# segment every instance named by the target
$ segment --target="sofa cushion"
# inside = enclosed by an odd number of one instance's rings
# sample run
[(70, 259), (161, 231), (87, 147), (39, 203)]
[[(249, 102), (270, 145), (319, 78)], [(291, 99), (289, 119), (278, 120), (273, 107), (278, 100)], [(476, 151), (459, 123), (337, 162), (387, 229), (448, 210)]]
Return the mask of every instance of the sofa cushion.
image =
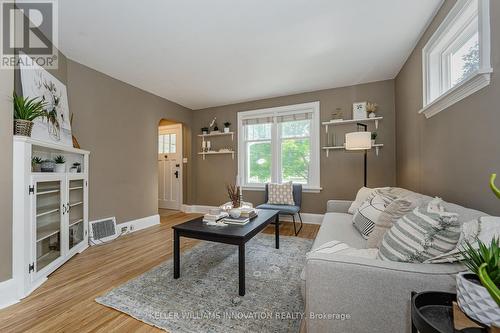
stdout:
[(345, 243), (351, 247), (360, 249), (362, 248), (366, 248), (366, 241), (355, 228), (352, 223), (352, 215), (344, 213), (326, 213), (324, 217), (319, 231), (312, 247), (312, 251), (327, 242), (334, 240), (340, 241)]
[(354, 200), (351, 204), (348, 210), (348, 213), (354, 215), (361, 205), (368, 199), (370, 195), (373, 191), (373, 189), (365, 187), (363, 187), (357, 192), (355, 200)]
[(416, 208), (410, 213), (401, 218), (385, 235), (377, 257), (384, 260), (419, 263), (450, 251), (454, 249), (460, 237), (461, 227), (457, 214), (444, 211), (441, 199), (437, 198), (435, 200)]
[(354, 215), (353, 222), (354, 225), (359, 231), (364, 238), (367, 239), (374, 228), (376, 222), (381, 214), (391, 202), (398, 198), (385, 189), (375, 189), (366, 201), (362, 204)]

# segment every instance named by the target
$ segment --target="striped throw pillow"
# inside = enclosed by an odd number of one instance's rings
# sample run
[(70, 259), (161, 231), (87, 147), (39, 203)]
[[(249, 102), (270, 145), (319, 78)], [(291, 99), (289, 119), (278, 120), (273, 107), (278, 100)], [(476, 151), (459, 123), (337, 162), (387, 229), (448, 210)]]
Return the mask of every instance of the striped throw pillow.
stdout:
[(416, 208), (411, 212), (399, 219), (385, 235), (378, 254), (378, 258), (382, 260), (393, 261), (416, 263), (421, 263), (427, 260), (446, 253), (454, 249), (459, 241), (461, 230), (461, 225), (458, 219), (458, 214), (445, 211), (441, 199), (437, 198), (427, 204)]
[(375, 223), (378, 219), (381, 214), (391, 202), (397, 199), (386, 192), (382, 190), (375, 190), (363, 204), (359, 208), (356, 212), (353, 218), (353, 223), (355, 227), (361, 234), (366, 240), (375, 227)]
[(288, 183), (278, 184), (268, 183), (268, 204), (283, 205), (290, 205), (294, 206), (295, 204), (293, 197), (293, 186), (292, 182), (286, 182)]

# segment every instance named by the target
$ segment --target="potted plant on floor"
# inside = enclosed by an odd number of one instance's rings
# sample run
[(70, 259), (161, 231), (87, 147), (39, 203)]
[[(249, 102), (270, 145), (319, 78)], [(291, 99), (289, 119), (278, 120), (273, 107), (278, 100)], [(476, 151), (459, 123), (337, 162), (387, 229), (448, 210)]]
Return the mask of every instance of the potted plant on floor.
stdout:
[(54, 158), (55, 166), (55, 172), (59, 173), (63, 173), (66, 172), (66, 161), (64, 156), (60, 155), (59, 155)]
[(14, 115), (14, 135), (20, 135), (30, 137), (33, 126), (33, 120), (39, 117), (45, 117), (46, 115), (45, 108), (47, 103), (42, 101), (37, 101), (38, 98), (34, 98), (30, 99), (27, 97), (18, 96), (14, 91), (13, 95)]
[(230, 128), (229, 128), (231, 124), (230, 122), (225, 122), (224, 125), (224, 133), (228, 133), (230, 132)]

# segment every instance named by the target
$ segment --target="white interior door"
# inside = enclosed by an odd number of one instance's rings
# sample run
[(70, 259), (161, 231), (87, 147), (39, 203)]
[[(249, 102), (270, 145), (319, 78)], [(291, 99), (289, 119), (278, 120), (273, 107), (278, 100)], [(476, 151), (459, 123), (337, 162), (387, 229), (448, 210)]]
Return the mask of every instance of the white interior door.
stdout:
[(172, 209), (180, 209), (181, 204), (182, 184), (182, 125), (172, 125), (159, 127), (158, 160), (158, 184), (159, 208)]

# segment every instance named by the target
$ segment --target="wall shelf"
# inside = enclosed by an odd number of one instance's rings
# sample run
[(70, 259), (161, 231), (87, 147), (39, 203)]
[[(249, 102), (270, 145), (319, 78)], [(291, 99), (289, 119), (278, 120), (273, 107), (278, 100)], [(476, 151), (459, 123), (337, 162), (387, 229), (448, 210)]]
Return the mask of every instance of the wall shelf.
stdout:
[[(328, 158), (329, 154), (329, 151), (332, 150), (345, 150), (345, 146), (343, 145), (341, 146), (332, 146), (322, 147), (322, 149), (326, 151), (326, 155)], [(385, 145), (383, 144), (376, 144), (371, 147), (374, 148), (378, 157), (379, 154), (379, 149), (383, 147)]]
[(203, 160), (205, 160), (205, 156), (210, 155), (228, 154), (230, 154), (232, 155), (232, 159), (234, 159), (234, 156), (235, 152), (233, 151), (210, 151), (208, 152), (199, 152), (198, 155), (202, 155), (203, 156)]
[(340, 120), (333, 120), (325, 122), (322, 122), (322, 125), (326, 127), (325, 128), (326, 133), (328, 133), (328, 130), (329, 126), (336, 126), (348, 124), (358, 123), (375, 122), (375, 128), (378, 129), (379, 121), (383, 119), (383, 117), (375, 117), (373, 118), (358, 119)]
[(205, 134), (199, 134), (198, 137), (206, 138), (209, 137), (226, 136), (231, 136), (231, 139), (234, 140), (234, 132), (211, 132), (213, 133)]

